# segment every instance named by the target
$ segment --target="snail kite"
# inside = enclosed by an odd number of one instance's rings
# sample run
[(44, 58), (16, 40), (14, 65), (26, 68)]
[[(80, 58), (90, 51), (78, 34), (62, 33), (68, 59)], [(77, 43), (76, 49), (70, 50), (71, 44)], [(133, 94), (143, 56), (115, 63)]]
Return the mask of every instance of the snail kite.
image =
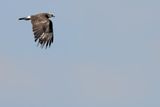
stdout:
[(19, 20), (31, 20), (33, 33), (34, 33), (35, 43), (37, 40), (39, 45), (40, 43), (41, 47), (42, 49), (45, 45), (46, 49), (49, 45), (50, 48), (51, 43), (53, 43), (54, 36), (53, 32), (53, 28), (52, 21), (48, 18), (54, 17), (54, 15), (53, 14), (45, 13), (41, 13), (37, 14), (26, 17), (19, 18)]

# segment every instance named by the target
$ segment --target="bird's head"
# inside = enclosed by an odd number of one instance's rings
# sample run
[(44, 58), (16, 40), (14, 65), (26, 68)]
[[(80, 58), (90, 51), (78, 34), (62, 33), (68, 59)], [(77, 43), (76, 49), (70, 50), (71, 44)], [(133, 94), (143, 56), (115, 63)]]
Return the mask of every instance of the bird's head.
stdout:
[(51, 13), (49, 13), (47, 14), (48, 18), (56, 17)]

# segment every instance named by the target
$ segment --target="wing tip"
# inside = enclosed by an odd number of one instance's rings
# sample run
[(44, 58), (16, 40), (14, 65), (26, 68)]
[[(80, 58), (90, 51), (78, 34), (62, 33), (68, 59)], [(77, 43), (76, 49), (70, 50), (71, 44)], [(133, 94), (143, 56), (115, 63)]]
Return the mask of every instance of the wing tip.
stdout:
[(48, 37), (44, 38), (40, 38), (39, 36), (39, 38), (35, 38), (35, 42), (37, 42), (37, 46), (39, 46), (40, 43), (40, 47), (43, 49), (45, 46), (45, 49), (50, 48), (52, 43), (53, 43), (53, 35), (52, 37), (48, 39)]

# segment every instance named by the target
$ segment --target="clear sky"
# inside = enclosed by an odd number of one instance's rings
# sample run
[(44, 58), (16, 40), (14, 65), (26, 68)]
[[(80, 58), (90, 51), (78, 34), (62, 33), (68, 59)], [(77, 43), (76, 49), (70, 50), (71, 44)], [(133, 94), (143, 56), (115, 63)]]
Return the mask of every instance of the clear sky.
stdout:
[[(0, 27), (1, 31), (0, 38), (0, 107), (160, 107), (159, 98), (160, 100), (160, 17), (160, 0), (0, 0)], [(35, 14), (41, 12), (54, 12), (56, 17), (52, 19), (54, 26), (55, 41), (49, 49), (41, 49), (34, 41), (30, 22), (22, 21), (18, 21), (19, 17)]]

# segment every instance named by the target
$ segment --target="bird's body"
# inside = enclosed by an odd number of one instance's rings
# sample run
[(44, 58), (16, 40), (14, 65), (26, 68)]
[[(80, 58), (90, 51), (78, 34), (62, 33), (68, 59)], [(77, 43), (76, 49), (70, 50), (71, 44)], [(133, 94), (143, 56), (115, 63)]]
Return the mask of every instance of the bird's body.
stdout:
[(50, 48), (51, 43), (53, 43), (54, 36), (53, 31), (53, 26), (52, 21), (48, 18), (55, 17), (51, 14), (45, 13), (38, 13), (40, 14), (32, 15), (27, 17), (19, 18), (19, 20), (31, 20), (33, 33), (34, 33), (35, 43), (38, 39), (38, 45), (40, 42), (42, 49), (45, 45), (47, 49), (48, 45)]

